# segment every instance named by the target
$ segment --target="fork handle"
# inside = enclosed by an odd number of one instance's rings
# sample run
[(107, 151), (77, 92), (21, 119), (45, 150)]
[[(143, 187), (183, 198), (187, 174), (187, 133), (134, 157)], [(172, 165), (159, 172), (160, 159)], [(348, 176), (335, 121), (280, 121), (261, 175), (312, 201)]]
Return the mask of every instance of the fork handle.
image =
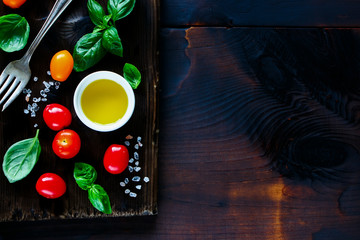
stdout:
[(29, 63), (32, 56), (34, 52), (44, 36), (50, 28), (60, 15), (72, 1), (73, 0), (57, 0), (54, 5), (47, 18), (37, 35), (24, 55), (21, 60), (25, 62), (25, 63)]

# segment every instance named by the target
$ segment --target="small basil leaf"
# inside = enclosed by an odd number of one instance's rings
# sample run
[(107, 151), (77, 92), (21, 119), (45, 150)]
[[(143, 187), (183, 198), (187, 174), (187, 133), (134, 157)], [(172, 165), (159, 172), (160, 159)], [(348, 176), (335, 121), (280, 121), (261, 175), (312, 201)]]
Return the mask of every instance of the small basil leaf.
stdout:
[(30, 30), (30, 26), (25, 18), (17, 14), (9, 14), (0, 17), (0, 47), (3, 51), (7, 52), (11, 52), (18, 51), (24, 48), (27, 43), (29, 36)]
[(121, 57), (123, 56), (123, 47), (116, 28), (115, 27), (111, 27), (107, 29), (106, 29), (103, 35), (102, 43), (104, 48), (111, 53)]
[(89, 13), (89, 16), (93, 23), (97, 26), (102, 26), (103, 24), (103, 18), (105, 15), (104, 9), (102, 7), (96, 0), (88, 0), (87, 5)]
[(115, 21), (123, 18), (130, 14), (133, 9), (135, 5), (136, 0), (109, 0), (107, 6), (108, 12), (112, 15), (112, 19)]
[(78, 72), (83, 71), (91, 67), (100, 61), (105, 55), (107, 51), (102, 44), (102, 39), (103, 31), (95, 31), (85, 35), (79, 39), (74, 48), (73, 56), (74, 60), (74, 69)]
[(141, 74), (139, 70), (133, 65), (128, 63), (126, 63), (123, 68), (123, 74), (125, 79), (126, 79), (133, 89), (136, 89), (140, 83), (141, 81)]
[[(110, 20), (112, 15), (111, 14), (109, 15), (105, 15), (102, 20), (103, 22), (103, 26), (108, 27), (109, 26), (109, 22)], [(111, 22), (110, 23), (111, 25)]]
[(96, 180), (97, 178), (97, 173), (95, 169), (91, 165), (84, 163), (77, 162), (79, 163), (75, 163), (74, 173), (74, 177), (76, 182), (80, 188), (84, 190), (88, 190)]
[(12, 183), (20, 180), (26, 177), (30, 173), (37, 162), (40, 156), (41, 148), (38, 137), (39, 129), (38, 129), (34, 138), (26, 139), (18, 142), (12, 145), (7, 151), (4, 156), (3, 165), (3, 171), (9, 182)]
[(101, 186), (97, 184), (93, 184), (89, 190), (88, 191), (88, 197), (93, 206), (98, 210), (102, 212), (107, 214), (111, 214), (112, 212), (111, 206), (108, 194), (106, 192)]

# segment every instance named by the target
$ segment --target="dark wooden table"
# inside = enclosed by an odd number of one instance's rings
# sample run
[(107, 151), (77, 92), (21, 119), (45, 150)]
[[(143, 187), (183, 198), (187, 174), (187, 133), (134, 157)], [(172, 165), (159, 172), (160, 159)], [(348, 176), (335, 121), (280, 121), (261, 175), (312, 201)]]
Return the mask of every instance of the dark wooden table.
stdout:
[(360, 239), (360, 30), (360, 1), (339, 0), (321, 1), (299, 0), (292, 1), (272, 0), (228, 0), (224, 1), (210, 0), (162, 0), (161, 5), (160, 57), (160, 114), (159, 167), (159, 216), (128, 218), (18, 223), (2, 224), (0, 239), (32, 238), (43, 239), (227, 239), (354, 240)]

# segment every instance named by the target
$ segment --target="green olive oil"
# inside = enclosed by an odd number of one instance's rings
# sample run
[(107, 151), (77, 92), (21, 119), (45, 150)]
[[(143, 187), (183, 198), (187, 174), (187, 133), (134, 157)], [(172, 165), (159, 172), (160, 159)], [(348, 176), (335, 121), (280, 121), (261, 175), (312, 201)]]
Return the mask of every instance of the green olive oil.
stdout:
[(100, 79), (91, 83), (85, 88), (81, 97), (81, 106), (84, 113), (89, 120), (96, 123), (103, 124), (110, 124), (115, 122), (123, 117), (128, 107), (128, 98), (126, 93), (123, 87), (117, 83), (111, 80), (105, 79)]

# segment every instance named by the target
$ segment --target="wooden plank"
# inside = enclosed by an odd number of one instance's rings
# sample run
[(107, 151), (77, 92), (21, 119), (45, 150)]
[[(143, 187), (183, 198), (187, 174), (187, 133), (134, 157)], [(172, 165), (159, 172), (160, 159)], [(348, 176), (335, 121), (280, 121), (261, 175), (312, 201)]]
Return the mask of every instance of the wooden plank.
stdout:
[[(89, 202), (86, 191), (82, 191), (76, 184), (72, 176), (75, 162), (86, 162), (94, 166), (98, 173), (97, 183), (103, 186), (110, 196), (113, 212), (110, 217), (122, 216), (147, 215), (157, 214), (157, 183), (158, 95), (157, 90), (158, 78), (157, 42), (159, 1), (138, 0), (132, 14), (123, 20), (118, 22), (117, 26), (124, 48), (124, 58), (108, 54), (100, 63), (86, 71), (79, 73), (73, 72), (68, 80), (60, 85), (57, 91), (53, 86), (48, 94), (48, 101), (39, 103), (40, 108), (35, 117), (26, 116), (23, 111), (27, 106), (25, 95), (21, 95), (7, 110), (0, 115), (0, 151), (2, 156), (10, 145), (17, 141), (34, 136), (36, 128), (40, 128), (40, 139), (42, 151), (39, 161), (29, 176), (25, 179), (10, 185), (1, 170), (0, 175), (0, 221), (14, 221), (86, 218), (109, 217), (94, 209)], [(100, 70), (108, 70), (116, 72), (122, 75), (122, 67), (126, 61), (137, 66), (142, 74), (142, 84), (135, 90), (136, 106), (132, 119), (123, 127), (116, 131), (108, 133), (101, 133), (91, 130), (83, 125), (76, 116), (72, 104), (72, 98), (74, 90), (80, 80), (88, 74)], [(44, 88), (43, 81), (51, 81), (51, 77), (47, 75), (51, 57), (56, 52), (63, 49), (68, 49), (71, 53), (76, 41), (84, 34), (91, 31), (94, 27), (89, 19), (86, 7), (86, 1), (74, 1), (49, 31), (34, 54), (30, 65), (34, 76), (38, 77), (38, 82), (31, 80), (28, 86), (32, 91), (31, 102), (33, 97), (39, 97), (40, 90)], [(73, 114), (73, 121), (69, 128), (78, 132), (82, 140), (82, 147), (78, 156), (70, 160), (61, 160), (52, 152), (51, 143), (56, 133), (47, 128), (42, 119), (42, 110), (46, 104), (56, 102), (67, 106)], [(140, 171), (131, 173), (127, 171), (119, 175), (111, 175), (107, 173), (102, 165), (102, 157), (107, 147), (114, 143), (123, 144), (129, 134), (134, 137), (130, 142), (129, 152), (132, 158), (137, 151), (140, 157), (139, 161)], [(53, 172), (62, 176), (67, 184), (67, 192), (62, 198), (55, 200), (47, 200), (39, 196), (35, 190), (35, 184), (38, 177), (45, 172)], [(18, 13), (27, 18), (31, 27), (30, 41), (39, 30), (53, 4), (36, 0), (27, 3), (19, 9)], [(0, 53), (0, 65), (2, 70), (9, 61), (20, 58), (24, 51), (16, 53)], [(131, 179), (126, 188), (137, 193), (137, 198), (132, 198), (124, 193), (125, 189), (118, 184), (126, 178)], [(138, 135), (144, 146), (138, 150), (134, 148)], [(2, 14), (14, 12), (1, 4), (0, 10)], [(137, 183), (131, 181), (134, 175), (141, 176), (141, 182)], [(151, 181), (146, 183), (142, 180), (146, 175)], [(142, 185), (141, 190), (136, 189), (135, 185)], [(105, 1), (99, 1), (105, 6)]]
[(188, 0), (180, 1), (166, 0), (162, 2), (162, 25), (166, 27), (187, 26), (270, 26), (321, 26), (347, 26), (358, 27), (360, 24), (360, 2), (347, 0), (343, 1), (335, 0), (324, 1), (304, 0), (297, 0), (293, 1), (285, 0), (247, 0), (243, 1), (233, 0), (226, 0), (222, 1), (212, 0), (201, 1), (195, 0)]

